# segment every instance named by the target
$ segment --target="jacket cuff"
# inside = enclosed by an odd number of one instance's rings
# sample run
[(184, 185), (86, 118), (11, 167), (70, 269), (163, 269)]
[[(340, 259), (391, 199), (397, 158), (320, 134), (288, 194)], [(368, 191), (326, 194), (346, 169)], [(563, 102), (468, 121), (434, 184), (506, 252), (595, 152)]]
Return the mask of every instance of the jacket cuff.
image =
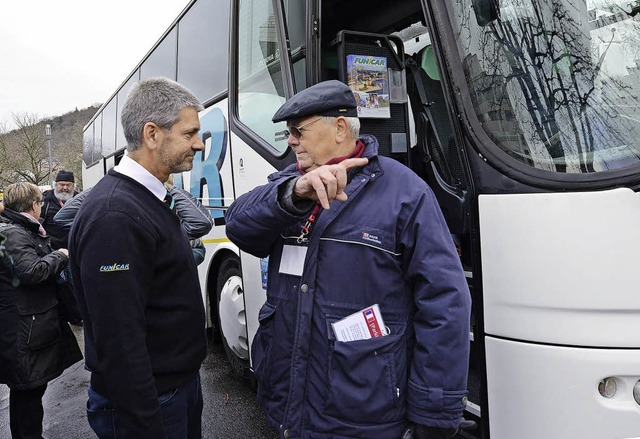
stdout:
[(409, 391), (407, 397), (407, 412), (408, 420), (414, 423), (435, 427), (450, 429), (454, 429), (458, 426), (466, 404), (466, 390), (452, 391), (446, 391), (440, 388), (430, 388), (421, 386), (409, 380)]
[(294, 202), (292, 198), (293, 193), (293, 189), (299, 177), (287, 180), (278, 187), (278, 202), (283, 209), (290, 214), (298, 216), (302, 216), (310, 212), (316, 206), (316, 201), (312, 200), (299, 200)]
[(52, 254), (55, 254), (55, 258), (56, 257), (60, 260), (61, 266), (61, 268), (65, 267), (67, 264), (70, 258), (58, 249), (52, 252)]

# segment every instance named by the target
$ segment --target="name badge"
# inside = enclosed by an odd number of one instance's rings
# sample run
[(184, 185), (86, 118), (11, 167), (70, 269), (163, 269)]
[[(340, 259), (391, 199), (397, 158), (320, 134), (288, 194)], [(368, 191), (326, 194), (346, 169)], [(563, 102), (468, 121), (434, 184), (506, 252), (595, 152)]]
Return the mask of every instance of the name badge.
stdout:
[(306, 257), (307, 247), (305, 246), (284, 245), (279, 269), (279, 273), (297, 276), (301, 276), (303, 272), (305, 257)]

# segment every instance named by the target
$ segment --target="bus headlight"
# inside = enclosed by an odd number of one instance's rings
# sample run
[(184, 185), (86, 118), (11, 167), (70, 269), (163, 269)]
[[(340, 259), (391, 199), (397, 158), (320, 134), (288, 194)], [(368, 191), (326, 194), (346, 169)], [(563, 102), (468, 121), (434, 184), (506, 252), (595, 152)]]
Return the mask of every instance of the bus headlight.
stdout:
[[(607, 377), (599, 382), (598, 386), (598, 390), (600, 395), (606, 398), (611, 398), (615, 395), (617, 388), (617, 383), (615, 377)], [(635, 396), (635, 387), (639, 387), (638, 388), (639, 396), (640, 398), (640, 387), (637, 383), (634, 388), (634, 394)]]
[(640, 380), (635, 383), (633, 390), (633, 396), (636, 402), (636, 403), (640, 405)]

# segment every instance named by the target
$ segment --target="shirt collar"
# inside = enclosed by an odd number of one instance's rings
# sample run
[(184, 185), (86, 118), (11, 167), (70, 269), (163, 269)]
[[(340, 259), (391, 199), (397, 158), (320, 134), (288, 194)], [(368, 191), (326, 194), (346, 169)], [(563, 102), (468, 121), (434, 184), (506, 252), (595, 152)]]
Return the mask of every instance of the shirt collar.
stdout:
[(117, 172), (131, 178), (144, 186), (157, 197), (161, 202), (165, 198), (167, 191), (163, 183), (149, 172), (148, 170), (125, 154), (122, 158), (118, 165), (112, 169)]

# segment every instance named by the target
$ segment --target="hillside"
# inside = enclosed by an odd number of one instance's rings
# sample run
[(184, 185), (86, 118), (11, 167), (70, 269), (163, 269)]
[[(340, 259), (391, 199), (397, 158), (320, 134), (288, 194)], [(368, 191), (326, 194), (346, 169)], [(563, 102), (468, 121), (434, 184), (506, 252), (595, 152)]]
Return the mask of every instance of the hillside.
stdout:
[(51, 124), (51, 151), (52, 173), (54, 180), (58, 169), (64, 169), (74, 172), (77, 187), (82, 188), (81, 174), (82, 166), (82, 130), (99, 108), (99, 103), (87, 108), (74, 110), (58, 116), (40, 119), (35, 116), (27, 114), (17, 116), (15, 121), (18, 128), (0, 135), (0, 188), (17, 181), (30, 181), (38, 185), (49, 185), (49, 158), (48, 147), (45, 134), (45, 124)]

